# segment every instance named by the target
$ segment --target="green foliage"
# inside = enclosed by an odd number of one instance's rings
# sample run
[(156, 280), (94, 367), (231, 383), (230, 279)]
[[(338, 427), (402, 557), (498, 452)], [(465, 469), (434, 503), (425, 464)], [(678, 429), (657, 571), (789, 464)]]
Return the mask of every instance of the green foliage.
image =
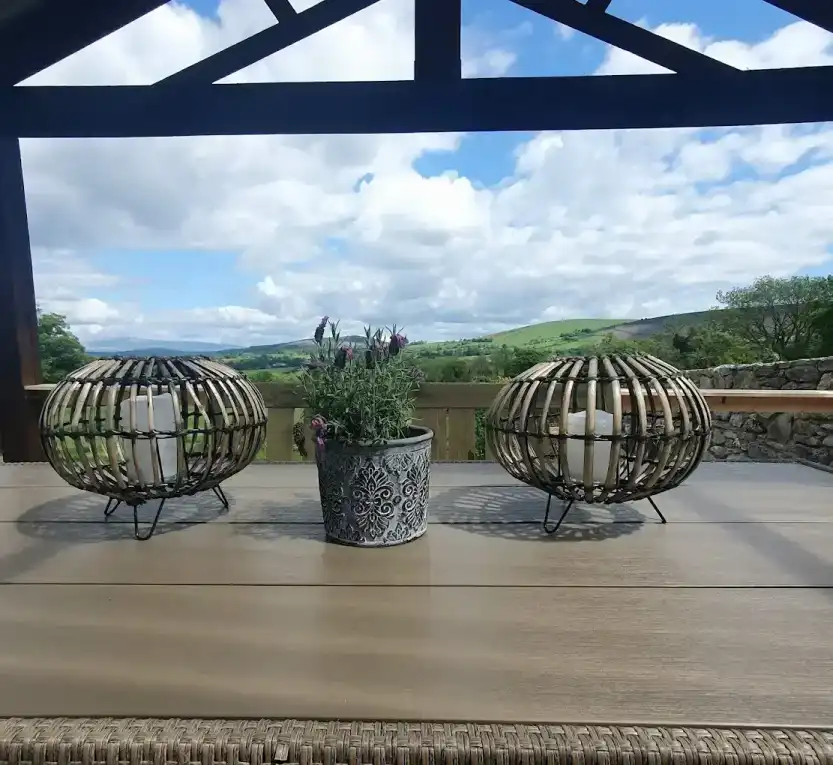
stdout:
[(649, 353), (681, 369), (696, 369), (712, 367), (721, 365), (750, 363), (761, 360), (759, 350), (742, 338), (735, 335), (713, 322), (709, 322), (693, 327), (684, 328), (672, 325), (661, 332), (648, 338), (636, 339), (620, 339), (609, 333), (596, 348), (598, 353)]
[(42, 374), (44, 382), (51, 383), (58, 382), (70, 373), (89, 362), (90, 358), (78, 338), (71, 332), (64, 316), (54, 313), (38, 313), (38, 340)]
[[(352, 443), (380, 443), (408, 436), (415, 409), (415, 393), (421, 378), (417, 369), (406, 360), (401, 352), (408, 340), (393, 327), (388, 333), (366, 327), (363, 346), (342, 342), (336, 323), (325, 317), (315, 332), (316, 349), (301, 377), (302, 391), (309, 410), (314, 413), (313, 422), (320, 438), (329, 437)], [(329, 326), (330, 337), (323, 336)]]
[(423, 371), (426, 382), (471, 382), (471, 365), (468, 359), (457, 357), (451, 358), (431, 358), (418, 360), (419, 368)]
[(819, 342), (817, 352), (823, 356), (833, 356), (833, 303), (826, 304), (821, 302), (816, 308), (816, 312), (813, 321), (813, 327), (817, 333)]
[(611, 333), (607, 333), (597, 345), (597, 352), (600, 354), (619, 354), (648, 353), (662, 357), (656, 352), (655, 343), (651, 338), (641, 339), (626, 339), (620, 338)]
[(277, 380), (277, 376), (271, 371), (267, 369), (255, 369), (250, 371), (246, 370), (240, 370), (246, 372), (246, 376), (253, 382), (273, 382)]
[(511, 378), (548, 358), (552, 355), (537, 347), (510, 347), (505, 345), (492, 354), (492, 363), (498, 377), (506, 377)]
[(485, 424), (487, 409), (475, 409), (475, 448), (471, 459), (478, 460), (486, 460), (486, 439)]
[(659, 335), (655, 337), (659, 358), (664, 358), (662, 354), (668, 345), (676, 352), (676, 362), (669, 360), (677, 366), (684, 369), (699, 369), (727, 364), (743, 364), (756, 362), (762, 360), (760, 351), (745, 338), (733, 333), (716, 322), (708, 322), (699, 326)]
[(759, 352), (778, 359), (791, 360), (811, 356), (816, 352), (821, 341), (817, 323), (819, 306), (833, 303), (833, 277), (796, 276), (788, 278), (776, 278), (765, 276), (755, 280), (752, 285), (717, 293), (717, 301), (725, 308), (715, 316), (722, 328), (757, 348)]

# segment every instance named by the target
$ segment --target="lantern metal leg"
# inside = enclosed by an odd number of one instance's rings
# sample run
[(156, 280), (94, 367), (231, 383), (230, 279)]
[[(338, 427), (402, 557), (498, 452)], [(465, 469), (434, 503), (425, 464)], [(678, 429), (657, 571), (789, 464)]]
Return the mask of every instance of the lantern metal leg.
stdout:
[(104, 511), (105, 518), (109, 518), (113, 513), (121, 504), (121, 500), (116, 499), (111, 497), (108, 501)]
[(653, 498), (649, 496), (646, 498), (652, 507), (659, 517), (663, 524), (667, 523), (666, 519), (662, 513), (659, 509)]
[(214, 487), (213, 486), (212, 491), (215, 495), (220, 501), (225, 511), (229, 511), (229, 502), (221, 486), (218, 485)]
[(132, 505), (133, 509), (134, 529), (134, 535), (137, 540), (142, 541), (146, 541), (152, 537), (159, 521), (160, 515), (165, 503), (165, 499), (161, 499), (154, 518), (147, 532), (143, 534), (140, 533), (139, 526), (138, 510), (139, 504)]
[(566, 505), (560, 517), (552, 528), (548, 524), (553, 495), (549, 493), (546, 508), (545, 517), (543, 523), (543, 528), (546, 533), (552, 535), (556, 533), (572, 506), (575, 500), (571, 499)]

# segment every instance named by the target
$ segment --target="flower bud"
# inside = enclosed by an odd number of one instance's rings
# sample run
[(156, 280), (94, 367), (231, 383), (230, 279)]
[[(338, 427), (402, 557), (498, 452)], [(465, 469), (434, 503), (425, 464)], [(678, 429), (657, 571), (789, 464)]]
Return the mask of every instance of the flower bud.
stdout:
[(407, 345), (407, 338), (397, 332), (391, 335), (389, 343), (389, 353), (391, 356), (395, 356)]
[(324, 316), (321, 320), (314, 333), (314, 340), (316, 344), (320, 344), (323, 340), (324, 333), (327, 326), (329, 320), (329, 316)]

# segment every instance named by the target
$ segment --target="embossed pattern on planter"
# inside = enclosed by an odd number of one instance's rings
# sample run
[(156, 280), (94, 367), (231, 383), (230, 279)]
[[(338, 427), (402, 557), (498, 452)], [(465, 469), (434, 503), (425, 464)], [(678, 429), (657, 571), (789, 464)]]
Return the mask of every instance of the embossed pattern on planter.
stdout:
[[(329, 440), (317, 456), (319, 485), (324, 525), (328, 537), (341, 543), (368, 547), (397, 545), (417, 538), (426, 532), (429, 483), (431, 437), (407, 439), (382, 446), (350, 446)], [(416, 429), (421, 437), (430, 431)]]

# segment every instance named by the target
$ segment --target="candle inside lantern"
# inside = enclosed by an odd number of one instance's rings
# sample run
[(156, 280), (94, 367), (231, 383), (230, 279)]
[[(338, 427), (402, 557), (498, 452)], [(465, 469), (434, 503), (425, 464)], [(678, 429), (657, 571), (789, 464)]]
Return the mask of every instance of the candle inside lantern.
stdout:
[[(586, 441), (575, 438), (569, 438), (566, 444), (566, 453), (570, 476), (574, 482), (583, 483), (584, 479), (585, 453)], [(611, 447), (611, 441), (594, 441), (593, 449), (592, 481), (601, 483), (605, 481), (608, 472)], [(594, 434), (598, 436), (611, 436), (613, 432), (613, 415), (606, 411), (595, 409), (595, 415)], [(585, 436), (587, 414), (585, 410), (567, 414), (568, 434), (572, 436)]]
[[(120, 405), (121, 421), (126, 430), (132, 427), (144, 436), (133, 441), (122, 437), (122, 445), (126, 460), (127, 477), (132, 481), (155, 482), (154, 463), (158, 460), (162, 481), (174, 481), (178, 472), (178, 456), (179, 438), (173, 436), (163, 437), (152, 440), (146, 437), (151, 433), (148, 400), (146, 396), (139, 396), (135, 403), (136, 416), (135, 423), (131, 423), (130, 416), (131, 405), (129, 401), (122, 401)], [(176, 418), (173, 397), (169, 392), (152, 395), (153, 419), (153, 432), (172, 432), (176, 430)]]

